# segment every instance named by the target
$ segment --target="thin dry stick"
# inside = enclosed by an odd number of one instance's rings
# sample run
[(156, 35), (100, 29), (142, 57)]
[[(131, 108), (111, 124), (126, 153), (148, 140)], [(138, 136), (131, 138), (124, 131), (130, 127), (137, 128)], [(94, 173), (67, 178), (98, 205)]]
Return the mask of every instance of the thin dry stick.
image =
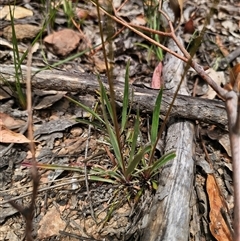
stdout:
[[(136, 29), (129, 24), (121, 18), (120, 17), (116, 17), (110, 14), (105, 10), (101, 7), (99, 5), (99, 9), (115, 21), (119, 23), (128, 28), (151, 43), (159, 47), (168, 52), (174, 56), (186, 62), (189, 60), (183, 56), (177, 54), (173, 51), (169, 49), (163, 45), (157, 42), (141, 32)], [(91, 2), (96, 6), (96, 3), (92, 1)], [(166, 37), (166, 32), (165, 35)]]
[(26, 234), (26, 239), (27, 241), (31, 241), (33, 240), (32, 235), (32, 223), (34, 212), (35, 202), (37, 195), (39, 183), (39, 180), (37, 168), (37, 164), (35, 156), (35, 147), (33, 133), (32, 122), (33, 124), (32, 113), (32, 99), (31, 92), (32, 94), (31, 87), (31, 70), (32, 56), (31, 47), (30, 47), (28, 52), (27, 71), (27, 84), (26, 82), (27, 90), (27, 103), (28, 121), (28, 125), (30, 144), (30, 150), (32, 154), (32, 165), (31, 172), (33, 180), (33, 188), (31, 202), (29, 206), (27, 207), (23, 207), (12, 201), (8, 202), (22, 214), (26, 221), (26, 226), (25, 230)]
[(227, 93), (226, 98), (226, 108), (228, 117), (229, 127), (229, 132), (231, 147), (232, 157), (233, 169), (233, 173), (234, 195), (234, 241), (240, 241), (240, 162), (239, 164), (240, 158), (240, 133), (239, 126), (240, 118), (239, 120), (240, 104), (240, 95), (237, 95), (237, 93), (233, 91), (231, 91)]

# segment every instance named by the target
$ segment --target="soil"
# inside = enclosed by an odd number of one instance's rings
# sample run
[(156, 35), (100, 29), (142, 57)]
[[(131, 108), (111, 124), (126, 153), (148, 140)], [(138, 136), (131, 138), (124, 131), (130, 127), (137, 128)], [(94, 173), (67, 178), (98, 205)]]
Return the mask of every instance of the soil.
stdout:
[[(136, 179), (128, 185), (118, 182), (86, 181), (85, 170), (89, 171), (98, 167), (105, 171), (114, 170), (116, 163), (114, 155), (107, 139), (106, 131), (81, 123), (79, 119), (87, 121), (91, 118), (90, 114), (70, 101), (66, 96), (71, 97), (90, 108), (95, 108), (99, 100), (99, 90), (73, 91), (35, 87), (32, 92), (33, 110), (33, 130), (40, 183), (35, 202), (31, 233), (34, 240), (146, 240), (147, 227), (151, 226), (151, 222), (146, 223), (146, 215), (152, 212), (156, 197), (160, 198), (159, 190), (154, 189), (150, 183), (142, 178)], [(15, 14), (23, 14), (14, 20), (20, 59), (36, 37), (40, 33), (38, 40), (32, 46), (32, 71), (48, 69), (65, 79), (70, 76), (72, 80), (76, 77), (85, 74), (93, 75), (105, 79), (107, 71), (103, 55), (96, 7), (88, 1), (52, 1), (18, 1), (17, 6), (24, 8), (27, 12), (22, 9), (15, 9)], [(191, 159), (185, 161), (192, 161), (192, 172), (185, 203), (188, 209), (186, 231), (188, 240), (231, 240), (233, 213), (233, 190), (232, 177), (233, 173), (229, 140), (227, 126), (218, 125), (216, 120), (211, 122), (211, 114), (206, 118), (210, 120), (178, 117), (177, 113), (167, 124), (155, 154), (159, 157), (171, 148), (166, 145), (172, 122), (176, 123), (187, 120), (191, 122), (193, 140), (188, 139), (187, 133), (180, 134), (193, 146)], [(0, 240), (26, 240), (26, 221), (17, 209), (12, 206), (9, 201), (15, 202), (23, 212), (31, 203), (33, 188), (31, 162), (33, 158), (28, 142), (23, 138), (29, 136), (28, 113), (19, 102), (18, 93), (11, 92), (11, 88), (3, 81), (6, 65), (14, 69), (14, 49), (11, 23), (2, 11), (9, 3), (0, 0), (0, 65), (0, 106), (0, 119), (4, 127), (0, 131), (7, 130), (8, 139), (0, 140)], [(193, 58), (204, 67), (218, 84), (222, 86), (228, 84), (230, 68), (240, 62), (240, 57), (230, 55), (240, 48), (239, 13), (240, 5), (237, 0), (213, 2), (203, 0), (197, 1), (185, 1), (179, 27), (176, 32), (189, 52), (193, 51), (199, 36), (202, 40)], [(112, 76), (115, 82), (123, 84), (125, 76), (127, 62), (130, 61), (129, 76), (131, 85), (150, 95), (153, 90), (153, 75), (159, 62), (149, 43), (137, 34), (108, 18), (101, 12), (101, 22), (105, 38), (115, 33), (112, 43), (106, 45), (109, 59), (114, 63)], [(185, 90), (179, 94), (195, 97), (196, 103), (198, 98), (217, 100), (222, 109), (222, 101), (193, 70), (189, 69), (185, 77)], [(134, 24), (146, 26), (148, 2), (128, 0), (118, 13), (123, 19)], [(145, 145), (149, 140), (151, 113), (140, 108), (140, 142)], [(160, 187), (167, 185), (166, 170), (172, 163), (160, 169), (154, 180)], [(129, 133), (134, 127), (137, 110), (134, 106), (126, 126)], [(73, 11), (72, 19), (64, 11), (63, 2), (67, 2)], [(164, 82), (165, 90), (175, 89), (172, 82)], [(129, 145), (125, 144), (122, 149), (123, 155), (129, 156)], [(122, 104), (120, 98), (116, 103), (119, 120)], [(116, 10), (125, 1), (113, 1)], [(164, 230), (153, 229), (157, 236), (164, 235)], [(168, 39), (161, 37), (160, 41), (170, 48)], [(75, 171), (64, 170), (60, 165), (75, 168)], [(21, 66), (26, 66), (28, 58), (24, 56)], [(173, 77), (179, 83), (180, 74)], [(138, 199), (139, 190), (144, 190)], [(205, 26), (203, 35), (199, 34)], [(101, 114), (100, 107), (95, 110)], [(162, 65), (167, 65), (166, 58)], [(106, 2), (100, 1), (102, 7)], [(170, 220), (170, 225), (176, 221)], [(151, 37), (152, 33), (145, 33)]]

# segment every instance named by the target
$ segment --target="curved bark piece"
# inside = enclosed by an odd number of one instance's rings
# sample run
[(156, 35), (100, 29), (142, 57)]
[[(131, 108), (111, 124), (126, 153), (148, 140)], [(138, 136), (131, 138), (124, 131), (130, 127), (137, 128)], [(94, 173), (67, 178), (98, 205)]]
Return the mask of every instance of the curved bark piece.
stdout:
[[(196, 98), (184, 95), (178, 95), (171, 111), (171, 117), (176, 117), (193, 120), (198, 120), (203, 122), (210, 123), (217, 125), (224, 129), (228, 128), (227, 116), (224, 103), (221, 101)], [(65, 71), (45, 70), (34, 75), (32, 79), (32, 87), (36, 89), (53, 90), (77, 92), (84, 94), (95, 94), (97, 89), (99, 91), (99, 84), (96, 75), (83, 73), (72, 74)], [(137, 86), (130, 86), (130, 90), (129, 93), (134, 93), (133, 100), (133, 109), (140, 108), (140, 110), (148, 113), (152, 113), (158, 92), (157, 90), (150, 89)], [(15, 70), (14, 66), (8, 65), (1, 65), (0, 72), (0, 82), (2, 86), (4, 83), (4, 78), (10, 83), (15, 83)], [(166, 90), (163, 94), (161, 109), (161, 114), (160, 118), (163, 119), (165, 116), (173, 98), (173, 94)], [(124, 87), (122, 83), (116, 81), (114, 88), (115, 88), (115, 94), (116, 100), (122, 102)], [(26, 79), (26, 67), (22, 65), (23, 78)], [(108, 88), (107, 82), (105, 77), (101, 77), (105, 87)], [(32, 68), (32, 72), (40, 70), (38, 69)]]

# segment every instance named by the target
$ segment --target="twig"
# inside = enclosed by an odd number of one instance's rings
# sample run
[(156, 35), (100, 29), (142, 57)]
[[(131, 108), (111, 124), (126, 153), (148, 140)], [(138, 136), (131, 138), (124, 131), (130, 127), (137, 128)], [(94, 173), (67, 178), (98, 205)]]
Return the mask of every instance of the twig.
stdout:
[[(73, 181), (71, 176), (71, 180), (67, 182), (62, 183), (53, 185), (51, 186), (43, 187), (38, 189), (38, 192), (41, 192), (60, 187), (71, 184), (78, 182), (83, 182), (85, 179), (85, 177), (78, 178), (78, 180), (77, 181)], [(5, 204), (9, 202), (13, 202), (20, 199), (31, 195), (32, 193), (32, 191), (30, 191), (26, 193), (19, 196), (18, 196), (11, 198), (8, 200), (0, 202), (0, 206), (1, 205)], [(62, 181), (61, 179), (59, 180), (57, 180), (58, 181)], [(55, 182), (56, 182), (56, 180), (54, 181)], [(46, 184), (45, 182), (44, 184)], [(24, 186), (23, 188), (25, 188)]]
[(233, 173), (234, 195), (234, 241), (239, 241), (240, 239), (240, 162), (239, 164), (240, 158), (240, 137), (239, 122), (240, 100), (240, 96), (236, 96), (238, 95), (233, 91), (229, 91), (226, 96), (226, 108), (228, 117), (229, 125), (229, 132), (231, 147), (232, 157), (233, 169)]
[(27, 241), (31, 241), (33, 240), (32, 235), (32, 223), (34, 212), (35, 202), (37, 195), (39, 183), (39, 180), (37, 168), (37, 164), (35, 156), (35, 147), (33, 133), (32, 125), (33, 121), (32, 116), (32, 99), (31, 92), (32, 94), (31, 87), (31, 68), (32, 56), (31, 47), (30, 47), (28, 52), (27, 71), (27, 101), (28, 121), (28, 125), (30, 144), (30, 148), (32, 155), (32, 165), (33, 163), (31, 170), (33, 181), (33, 188), (31, 202), (29, 206), (27, 207), (23, 207), (12, 201), (8, 202), (22, 214), (26, 221), (26, 225), (25, 232)]
[(222, 69), (226, 69), (232, 61), (238, 57), (239, 55), (240, 57), (240, 47), (237, 48), (232, 52), (229, 54), (219, 62), (219, 67)]
[[(173, 51), (169, 49), (163, 45), (152, 39), (146, 35), (136, 29), (129, 24), (125, 21), (122, 18), (113, 16), (107, 12), (107, 11), (100, 7), (99, 7), (102, 12), (104, 12), (104, 13), (115, 21), (130, 29), (131, 30), (148, 41), (157, 46), (168, 52), (178, 58), (186, 62), (189, 60), (183, 56), (177, 54)], [(91, 2), (96, 6), (96, 5), (92, 0)]]

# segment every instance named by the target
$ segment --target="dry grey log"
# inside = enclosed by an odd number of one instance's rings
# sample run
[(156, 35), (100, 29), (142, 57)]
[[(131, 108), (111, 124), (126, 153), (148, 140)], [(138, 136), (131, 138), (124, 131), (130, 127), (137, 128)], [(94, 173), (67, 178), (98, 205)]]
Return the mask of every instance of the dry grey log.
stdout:
[[(228, 129), (227, 122), (227, 116), (224, 103), (220, 101), (203, 99), (182, 95), (178, 95), (171, 112), (171, 117), (177, 117), (192, 120), (196, 120), (217, 125), (224, 129)], [(32, 87), (38, 89), (53, 90), (77, 92), (85, 94), (89, 93), (94, 95), (96, 90), (99, 90), (99, 84), (96, 75), (83, 73), (75, 74), (67, 73), (63, 71), (49, 70), (45, 70), (34, 75), (32, 79)], [(143, 88), (135, 86), (130, 86), (130, 92), (134, 90), (133, 105), (135, 109), (139, 106), (140, 110), (148, 113), (152, 112), (158, 91), (146, 88)], [(1, 65), (0, 70), (0, 84), (5, 84), (2, 80), (4, 78), (11, 82), (15, 82), (15, 70), (13, 66)], [(164, 91), (162, 104), (161, 108), (162, 118), (165, 116), (173, 97), (173, 94), (166, 91)], [(123, 97), (123, 84), (116, 81), (115, 86), (116, 100), (121, 102)], [(100, 77), (107, 89), (108, 87), (105, 77)], [(26, 77), (26, 67), (23, 65), (23, 76)], [(33, 72), (38, 69), (33, 68)]]
[[(168, 150), (177, 149), (176, 153), (177, 157), (173, 160), (167, 163), (160, 174), (160, 180), (159, 187), (153, 201), (149, 214), (145, 215), (143, 224), (144, 232), (141, 238), (142, 241), (146, 240), (151, 241), (165, 241), (174, 240), (183, 241), (188, 240), (189, 233), (190, 211), (190, 200), (192, 188), (193, 175), (193, 165), (192, 152), (188, 150), (193, 146), (193, 125), (187, 121), (181, 121), (183, 122), (175, 123), (168, 128), (169, 136), (174, 133), (167, 147)], [(185, 146), (185, 148), (181, 150), (180, 146)]]
[[(171, 240), (184, 241), (188, 240), (189, 234), (190, 212), (190, 205), (191, 193), (193, 190), (194, 164), (193, 158), (195, 146), (193, 139), (194, 135), (194, 124), (188, 120), (177, 120), (172, 117), (169, 121), (167, 131), (165, 153), (168, 153), (169, 151), (176, 150), (176, 157), (165, 165), (160, 173), (159, 184), (156, 194), (153, 198), (150, 212), (144, 217), (145, 227), (141, 241), (167, 241)], [(167, 53), (163, 65), (163, 80), (167, 89), (171, 89), (173, 93), (175, 92), (183, 74), (184, 70), (184, 65), (182, 61)], [(174, 40), (169, 40), (168, 48), (181, 55), (181, 52), (173, 41)], [(178, 93), (188, 95), (186, 83), (186, 79), (185, 77)]]

